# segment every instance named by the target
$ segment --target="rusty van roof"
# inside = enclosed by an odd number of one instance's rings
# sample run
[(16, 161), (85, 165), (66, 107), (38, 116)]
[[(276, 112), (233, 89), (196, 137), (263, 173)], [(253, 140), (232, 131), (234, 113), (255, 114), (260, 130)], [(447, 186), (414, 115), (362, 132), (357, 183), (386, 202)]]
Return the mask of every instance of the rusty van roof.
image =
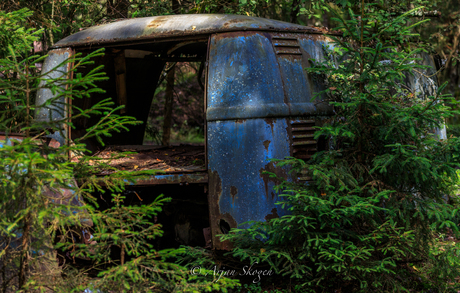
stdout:
[(157, 16), (124, 20), (92, 27), (74, 34), (63, 39), (56, 43), (52, 48), (91, 46), (97, 46), (109, 44), (138, 42), (140, 43), (146, 40), (150, 40), (205, 35), (221, 32), (242, 31), (268, 31), (287, 32), (324, 33), (320, 29), (269, 19), (239, 15), (209, 14), (185, 14), (179, 15)]

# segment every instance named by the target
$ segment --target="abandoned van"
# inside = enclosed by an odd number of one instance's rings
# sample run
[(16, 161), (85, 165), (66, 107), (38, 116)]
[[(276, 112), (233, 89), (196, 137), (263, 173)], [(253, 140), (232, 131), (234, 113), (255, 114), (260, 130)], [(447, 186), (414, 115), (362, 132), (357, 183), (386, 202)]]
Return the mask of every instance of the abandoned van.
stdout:
[[(102, 47), (106, 48), (105, 55), (95, 60), (94, 66), (103, 65), (109, 79), (98, 84), (106, 93), (98, 93), (88, 100), (73, 100), (75, 106), (86, 108), (103, 99), (112, 97), (116, 104), (125, 106), (122, 113), (145, 123), (131, 127), (129, 132), (115, 134), (105, 141), (107, 147), (103, 148), (95, 142), (87, 141), (97, 157), (122, 150), (135, 151), (129, 160), (113, 162), (120, 168), (141, 170), (150, 169), (164, 172), (138, 181), (125, 192), (143, 199), (162, 194), (173, 199), (164, 209), (164, 215), (159, 215), (159, 222), (164, 226), (165, 234), (179, 244), (211, 246), (215, 249), (231, 249), (231, 244), (219, 241), (216, 235), (226, 233), (232, 228), (251, 220), (265, 221), (284, 214), (276, 204), (278, 196), (273, 189), (276, 182), (263, 172), (270, 171), (286, 178), (290, 176), (285, 168), (277, 168), (269, 159), (274, 158), (281, 159), (290, 156), (306, 160), (323, 147), (321, 142), (313, 139), (315, 128), (325, 118), (333, 114), (327, 104), (313, 99), (314, 93), (321, 90), (321, 84), (311, 78), (304, 69), (309, 66), (309, 59), (323, 59), (323, 47), (329, 39), (318, 29), (268, 19), (231, 15), (170, 15), (126, 20), (93, 27), (70, 36), (55, 44), (43, 66), (44, 72), (77, 52), (85, 54)], [(196, 77), (202, 91), (194, 91), (202, 106), (194, 112), (203, 120), (198, 124), (205, 140), (200, 143), (183, 143), (143, 144), (148, 120), (167, 121), (164, 105), (156, 102), (156, 89), (174, 64), (198, 68)], [(85, 118), (74, 122), (76, 128), (65, 132), (68, 138), (80, 137), (95, 121)], [(35, 118), (43, 121), (62, 118), (64, 113), (57, 111), (43, 111)], [(41, 105), (53, 97), (51, 92), (42, 90), (37, 94), (37, 104)], [(156, 112), (165, 118), (149, 117), (153, 109), (161, 109)], [(65, 139), (56, 135), (55, 139), (63, 143)], [(290, 180), (306, 180), (300, 176)]]

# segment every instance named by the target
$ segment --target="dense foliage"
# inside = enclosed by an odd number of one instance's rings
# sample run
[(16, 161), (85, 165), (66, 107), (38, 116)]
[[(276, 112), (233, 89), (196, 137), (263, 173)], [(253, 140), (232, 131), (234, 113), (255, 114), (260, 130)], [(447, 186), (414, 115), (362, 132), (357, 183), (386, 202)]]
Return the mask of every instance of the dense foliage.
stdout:
[[(227, 237), (239, 244), (234, 253), (237, 257), (270, 264), (279, 274), (295, 281), (300, 291), (369, 291), (422, 290), (449, 291), (457, 287), (460, 248), (452, 239), (458, 228), (455, 223), (457, 199), (452, 191), (457, 181), (458, 155), (458, 138), (440, 140), (432, 131), (442, 128), (444, 119), (452, 119), (456, 113), (448, 106), (457, 104), (442, 89), (457, 94), (459, 79), (458, 50), (460, 31), (459, 14), (453, 8), (456, 1), (385, 1), (317, 0), (161, 1), (67, 0), (5, 1), (0, 4), (0, 15), (0, 130), (20, 134), (20, 139), (7, 139), (0, 149), (0, 209), (3, 216), (0, 220), (0, 289), (6, 292), (22, 289), (49, 289), (80, 292), (86, 288), (140, 292), (159, 289), (171, 291), (211, 291), (233, 286), (236, 282), (223, 278), (214, 283), (199, 276), (191, 276), (185, 267), (172, 263), (184, 250), (155, 250), (151, 243), (162, 234), (154, 219), (165, 199), (160, 198), (146, 206), (127, 206), (120, 195), (126, 180), (142, 174), (118, 172), (101, 180), (96, 174), (98, 169), (110, 169), (106, 162), (85, 156), (86, 150), (78, 141), (52, 148), (44, 135), (59, 132), (73, 124), (68, 118), (43, 124), (33, 120), (35, 92), (42, 87), (56, 92), (56, 101), (61, 97), (86, 98), (97, 89), (94, 84), (105, 77), (99, 69), (69, 81), (63, 76), (51, 83), (42, 82), (45, 75), (36, 67), (44, 58), (30, 55), (33, 41), (42, 41), (45, 48), (65, 36), (89, 26), (123, 18), (179, 13), (232, 13), (265, 17), (309, 25), (333, 27), (345, 33), (332, 48), (325, 49), (329, 58), (309, 69), (310, 74), (327, 81), (326, 90), (321, 94), (331, 102), (337, 115), (318, 130), (317, 135), (330, 138), (330, 148), (318, 154), (307, 163), (292, 159), (277, 163), (291, 165), (294, 171), (312, 177), (307, 186), (284, 181), (277, 189), (284, 198), (283, 204), (292, 214), (266, 223), (254, 223), (251, 229), (239, 231)], [(426, 82), (435, 78), (434, 72), (420, 65), (424, 56), (418, 32), (426, 39), (431, 38), (447, 69), (441, 75), (442, 80), (450, 80), (452, 85), (433, 90), (413, 86), (407, 81), (422, 78)], [(106, 129), (119, 130), (136, 121), (130, 118), (118, 116), (110, 101), (104, 101), (85, 111), (76, 110), (73, 116), (99, 114), (102, 122), (84, 137), (110, 135)], [(95, 210), (96, 200), (91, 194), (96, 190), (113, 194), (113, 206), (105, 211)], [(56, 252), (75, 258), (86, 259), (92, 270), (82, 270), (69, 263), (57, 265)], [(75, 56), (57, 67), (72, 63), (69, 73), (89, 63), (98, 52), (86, 57)], [(426, 23), (414, 25), (435, 9), (443, 12), (434, 25)], [(83, 231), (91, 231), (89, 243), (74, 243), (85, 237)], [(403, 13), (420, 4), (426, 5), (425, 9)], [(68, 161), (69, 152), (78, 155), (78, 159)], [(27, 6), (33, 11), (12, 12)], [(212, 267), (208, 260), (201, 261)]]
[[(458, 113), (446, 104), (453, 102), (452, 97), (442, 93), (445, 85), (435, 89), (433, 69), (422, 65), (424, 58), (429, 58), (423, 49), (409, 42), (415, 35), (412, 28), (418, 25), (405, 18), (416, 9), (397, 17), (388, 18), (383, 11), (363, 1), (359, 15), (350, 9), (346, 15), (339, 11), (335, 20), (343, 25), (336, 28), (344, 33), (342, 37), (331, 36), (335, 42), (325, 49), (327, 58), (307, 70), (326, 84), (326, 89), (321, 93), (333, 107), (336, 115), (319, 128), (315, 135), (329, 138), (329, 148), (318, 153), (308, 162), (292, 158), (277, 162), (278, 166), (291, 165), (293, 172), (310, 175), (311, 179), (306, 185), (285, 181), (277, 187), (283, 199), (280, 204), (291, 214), (266, 222), (253, 223), (250, 229), (237, 231), (223, 238), (239, 243), (232, 255), (256, 262), (266, 262), (276, 269), (278, 273), (297, 280), (303, 287), (302, 291), (345, 292), (393, 292), (412, 289), (419, 291), (430, 288), (437, 290), (453, 290), (459, 286), (455, 281), (459, 273), (456, 263), (445, 257), (458, 254), (460, 248), (456, 245), (443, 254), (436, 248), (437, 257), (433, 257), (433, 245), (437, 245), (436, 233), (440, 231), (458, 232), (457, 226), (453, 221), (457, 211), (456, 207), (457, 199), (453, 189), (458, 181), (457, 170), (459, 163), (458, 151), (460, 146), (458, 138), (446, 138), (438, 135), (445, 119)], [(437, 276), (431, 273), (429, 279), (421, 272), (429, 267), (439, 269)]]

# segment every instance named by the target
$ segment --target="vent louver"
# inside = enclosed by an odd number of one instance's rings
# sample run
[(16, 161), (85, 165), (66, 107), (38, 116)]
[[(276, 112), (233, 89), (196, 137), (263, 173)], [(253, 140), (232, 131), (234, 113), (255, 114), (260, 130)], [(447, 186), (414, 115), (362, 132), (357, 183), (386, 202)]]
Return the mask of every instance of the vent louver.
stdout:
[[(315, 120), (291, 120), (290, 123), (291, 127), (292, 141), (292, 147), (293, 157), (305, 160), (306, 161), (310, 159), (317, 151), (317, 142), (314, 138), (314, 134), (316, 130), (315, 125)], [(307, 172), (308, 171), (303, 171), (297, 174), (297, 180), (304, 183), (311, 180), (311, 178)]]
[(315, 125), (315, 120), (292, 120), (291, 124), (292, 142), (293, 156), (300, 159), (307, 160), (311, 158), (317, 150), (317, 142), (314, 138), (314, 134), (316, 130)]
[(299, 42), (296, 38), (278, 37), (274, 37), (273, 36), (272, 41), (276, 54), (281, 55), (285, 54), (292, 55), (302, 55), (300, 48)]

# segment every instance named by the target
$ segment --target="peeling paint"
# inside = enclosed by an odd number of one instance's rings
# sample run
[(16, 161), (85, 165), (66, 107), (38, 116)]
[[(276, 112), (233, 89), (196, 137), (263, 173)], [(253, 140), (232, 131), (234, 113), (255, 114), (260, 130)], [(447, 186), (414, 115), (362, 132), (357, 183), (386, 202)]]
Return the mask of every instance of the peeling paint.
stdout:
[(278, 218), (279, 218), (279, 216), (277, 212), (277, 209), (275, 208), (273, 208), (270, 215), (269, 213), (266, 217), (265, 215), (265, 219), (267, 222), (271, 220), (271, 219)]
[(238, 190), (235, 186), (231, 186), (230, 189), (230, 193), (232, 197), (233, 201), (234, 201), (236, 194), (237, 196)]
[(264, 146), (267, 152), (268, 152), (268, 149), (271, 141), (269, 140), (265, 140), (263, 143)]
[(159, 39), (193, 36), (226, 32), (250, 30), (256, 31), (293, 32), (315, 34), (321, 34), (325, 33), (318, 29), (290, 23), (275, 20), (239, 15), (211, 14), (198, 14), (188, 15), (185, 14), (181, 15), (156, 16), (152, 17), (129, 19), (92, 27), (71, 35), (56, 43), (52, 48), (66, 47), (70, 46), (74, 47), (89, 46), (95, 47), (110, 44), (131, 42), (134, 43), (138, 42), (153, 41)]
[(273, 130), (274, 124), (273, 126), (274, 120), (269, 118), (266, 118), (264, 119), (267, 124), (270, 125), (271, 131), (273, 134)]
[[(259, 170), (260, 177), (263, 179), (265, 190), (265, 194), (267, 199), (268, 199), (270, 194), (269, 191), (269, 182), (271, 182), (275, 184), (273, 185), (277, 185), (281, 183), (281, 181), (276, 178), (272, 178), (269, 174), (265, 174), (265, 172), (268, 172), (276, 174), (279, 177), (283, 178), (287, 178), (287, 173), (284, 169), (276, 167), (276, 165), (272, 162), (266, 164), (265, 167)], [(273, 200), (273, 195), (272, 198)]]

